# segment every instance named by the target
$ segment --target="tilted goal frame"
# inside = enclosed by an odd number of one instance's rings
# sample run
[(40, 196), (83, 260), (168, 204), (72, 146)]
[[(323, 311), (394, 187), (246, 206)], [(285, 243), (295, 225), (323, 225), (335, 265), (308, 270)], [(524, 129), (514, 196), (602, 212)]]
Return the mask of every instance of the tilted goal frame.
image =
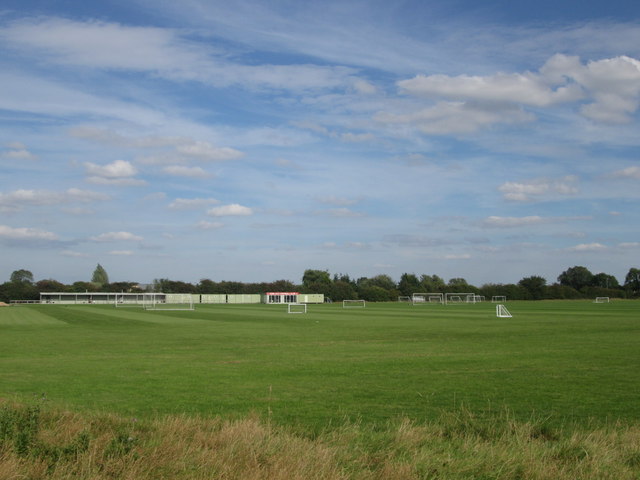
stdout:
[(509, 311), (504, 305), (500, 304), (499, 304), (497, 305), (496, 306), (496, 317), (501, 318), (512, 318), (512, 314)]

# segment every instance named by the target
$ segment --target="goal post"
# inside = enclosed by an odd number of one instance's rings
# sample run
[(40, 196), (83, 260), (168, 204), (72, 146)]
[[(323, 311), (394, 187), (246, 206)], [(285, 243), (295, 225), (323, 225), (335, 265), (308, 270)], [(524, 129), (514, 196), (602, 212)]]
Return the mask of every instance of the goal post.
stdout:
[(287, 313), (290, 314), (306, 314), (307, 312), (307, 304), (295, 303), (288, 303), (287, 306)]
[(190, 311), (195, 310), (194, 306), (193, 297), (191, 294), (156, 294), (152, 293), (144, 296), (143, 307), (145, 310), (166, 311)]
[(365, 300), (361, 299), (359, 299), (345, 300), (347, 299), (343, 300), (343, 308), (365, 308), (366, 304)]
[(506, 296), (502, 296), (498, 295), (499, 296), (492, 296), (492, 303), (495, 303), (506, 302)]
[(411, 301), (413, 305), (432, 304), (436, 303), (440, 304), (444, 303), (444, 294), (440, 293), (414, 293), (411, 297)]
[(594, 301), (594, 303), (608, 303), (610, 302), (610, 298), (608, 297), (596, 297)]
[(142, 308), (144, 303), (145, 293), (136, 294), (132, 294), (116, 293), (114, 300), (114, 306), (117, 308), (123, 308), (127, 307)]
[(496, 306), (496, 317), (501, 318), (510, 318), (513, 316), (512, 315), (504, 305), (500, 304), (499, 304), (497, 305)]
[(444, 298), (444, 302), (446, 305), (453, 304), (476, 303), (476, 295), (473, 293), (461, 293), (454, 292), (450, 293), (446, 293)]

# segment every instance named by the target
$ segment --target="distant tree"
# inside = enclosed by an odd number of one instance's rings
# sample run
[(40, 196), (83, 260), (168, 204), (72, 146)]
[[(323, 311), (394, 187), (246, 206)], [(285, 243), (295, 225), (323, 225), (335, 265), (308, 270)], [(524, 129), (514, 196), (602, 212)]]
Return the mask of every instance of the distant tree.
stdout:
[(99, 264), (97, 264), (92, 276), (91, 282), (96, 284), (100, 286), (106, 286), (109, 282), (109, 278), (107, 273), (105, 269)]
[(67, 288), (68, 291), (73, 292), (81, 293), (82, 292), (96, 292), (100, 290), (100, 288), (98, 284), (91, 282), (78, 281), (75, 282)]
[(346, 300), (357, 299), (358, 295), (352, 283), (340, 280), (338, 280), (333, 282), (328, 291), (328, 296), (332, 301), (339, 302)]
[(385, 289), (375, 285), (366, 285), (359, 288), (359, 298), (367, 301), (376, 302), (384, 302), (392, 300), (393, 293)]
[(429, 293), (442, 292), (445, 290), (446, 286), (445, 280), (437, 275), (427, 275), (423, 274), (420, 278), (421, 290), (424, 293)]
[(10, 282), (15, 283), (30, 283), (30, 284), (34, 283), (34, 276), (29, 270), (21, 269), (13, 272), (10, 277)]
[(521, 279), (518, 284), (521, 287), (526, 290), (528, 298), (534, 300), (539, 300), (545, 298), (546, 283), (546, 279), (540, 276), (532, 276)]
[(400, 278), (398, 285), (398, 289), (401, 295), (406, 296), (410, 296), (414, 293), (418, 293), (421, 292), (421, 288), (420, 282), (418, 278), (415, 274), (403, 273)]
[(219, 293), (217, 284), (213, 281), (209, 279), (201, 279), (198, 285), (198, 292), (202, 294), (212, 294)]
[(569, 286), (577, 290), (579, 290), (584, 287), (591, 285), (593, 279), (593, 275), (585, 266), (575, 266), (566, 270), (559, 275), (557, 279), (560, 284), (563, 285)]
[(583, 294), (572, 287), (566, 285), (562, 285), (558, 283), (555, 283), (551, 285), (546, 287), (546, 297), (552, 299), (577, 299), (584, 298)]
[(477, 291), (476, 287), (469, 285), (467, 281), (463, 278), (453, 278), (449, 280), (447, 286), (447, 290), (454, 292), (468, 292), (466, 293)]
[(368, 284), (372, 286), (377, 286), (386, 290), (390, 292), (396, 289), (396, 284), (392, 278), (388, 275), (384, 274), (380, 274), (373, 277), (369, 279)]
[(624, 287), (628, 290), (635, 294), (640, 292), (640, 269), (636, 268), (630, 268), (630, 269), (625, 278)]
[(36, 287), (39, 292), (64, 292), (67, 290), (67, 286), (55, 280), (51, 279), (45, 279), (37, 282)]
[(25, 281), (19, 281), (15, 282), (6, 282), (0, 286), (0, 301), (9, 302), (12, 300), (37, 300), (39, 297), (39, 293), (36, 286), (32, 283)]
[(103, 290), (110, 292), (119, 292), (134, 293), (138, 293), (142, 292), (137, 282), (114, 282), (107, 284), (103, 285)]
[(599, 273), (592, 276), (591, 286), (609, 289), (609, 288), (613, 289), (620, 288), (619, 283), (615, 276), (604, 273)]
[(322, 270), (307, 269), (304, 273), (302, 279), (302, 283), (304, 287), (308, 289), (319, 284), (323, 284), (328, 285), (332, 282), (328, 271)]

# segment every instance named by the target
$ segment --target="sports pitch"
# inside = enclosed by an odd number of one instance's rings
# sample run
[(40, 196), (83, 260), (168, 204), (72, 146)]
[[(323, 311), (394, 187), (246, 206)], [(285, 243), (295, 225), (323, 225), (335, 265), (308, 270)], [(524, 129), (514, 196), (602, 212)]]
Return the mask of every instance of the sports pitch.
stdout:
[(432, 419), (444, 411), (464, 407), (483, 414), (507, 410), (522, 421), (540, 415), (552, 422), (637, 422), (640, 418), (640, 301), (618, 301), (607, 304), (579, 301), (506, 302), (513, 318), (496, 318), (494, 304), (413, 306), (399, 303), (366, 304), (366, 308), (342, 308), (342, 304), (310, 305), (306, 314), (287, 314), (286, 305), (197, 305), (194, 311), (153, 311), (109, 306), (20, 306), (0, 308), (0, 397), (28, 400), (45, 395), (49, 402), (76, 410), (110, 412), (139, 417), (169, 413), (242, 417), (252, 412), (280, 423), (313, 428), (350, 421), (377, 423), (395, 418)]

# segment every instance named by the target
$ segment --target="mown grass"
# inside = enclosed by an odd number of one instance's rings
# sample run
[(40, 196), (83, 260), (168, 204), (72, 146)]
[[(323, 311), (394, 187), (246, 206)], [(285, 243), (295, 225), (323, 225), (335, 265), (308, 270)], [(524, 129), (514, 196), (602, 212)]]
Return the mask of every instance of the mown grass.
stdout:
[(0, 479), (131, 479), (140, 480), (173, 479), (288, 479), (365, 480), (458, 479), (633, 480), (640, 473), (640, 428), (627, 425), (553, 427), (541, 418), (520, 422), (507, 412), (488, 416), (478, 416), (465, 409), (454, 410), (427, 422), (418, 423), (409, 419), (397, 419), (375, 427), (368, 424), (347, 422), (311, 437), (255, 416), (238, 419), (176, 415), (139, 419), (103, 414), (81, 414), (44, 407), (39, 401), (23, 405), (0, 401)]
[(496, 318), (492, 304), (412, 307), (404, 304), (370, 304), (364, 309), (342, 309), (340, 305), (313, 305), (305, 315), (287, 315), (285, 306), (243, 305), (198, 306), (194, 312), (156, 312), (100, 306), (35, 306), (0, 308), (0, 396), (25, 399), (44, 394), (53, 405), (87, 412), (104, 411), (139, 417), (167, 414), (221, 415), (227, 418), (243, 418), (252, 413), (265, 415), (278, 424), (299, 427), (301, 431), (316, 431), (346, 422), (381, 424), (393, 419), (431, 420), (445, 411), (464, 407), (476, 413), (493, 413), (508, 409), (519, 421), (541, 414), (555, 423), (637, 421), (640, 416), (640, 377), (637, 373), (640, 333), (639, 302), (621, 301), (601, 305), (588, 302), (509, 302), (513, 319)]

